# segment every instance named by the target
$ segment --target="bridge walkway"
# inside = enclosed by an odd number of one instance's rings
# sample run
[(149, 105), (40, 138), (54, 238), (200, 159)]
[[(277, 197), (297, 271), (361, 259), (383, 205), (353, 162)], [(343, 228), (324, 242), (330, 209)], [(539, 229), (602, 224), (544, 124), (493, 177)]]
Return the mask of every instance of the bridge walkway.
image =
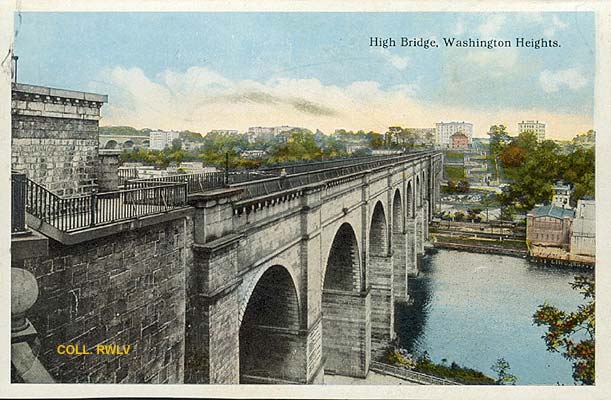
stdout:
[(355, 173), (412, 160), (430, 153), (432, 151), (421, 151), (397, 156), (379, 156), (308, 163), (281, 166), (231, 175), (221, 172), (198, 174), (185, 174), (154, 178), (128, 180), (120, 191), (96, 192), (70, 197), (61, 197), (29, 179), (23, 174), (13, 174), (12, 189), (13, 233), (25, 230), (25, 214), (62, 232), (73, 232), (122, 221), (132, 220), (188, 207), (188, 195), (224, 188), (242, 189), (241, 200), (251, 199)]

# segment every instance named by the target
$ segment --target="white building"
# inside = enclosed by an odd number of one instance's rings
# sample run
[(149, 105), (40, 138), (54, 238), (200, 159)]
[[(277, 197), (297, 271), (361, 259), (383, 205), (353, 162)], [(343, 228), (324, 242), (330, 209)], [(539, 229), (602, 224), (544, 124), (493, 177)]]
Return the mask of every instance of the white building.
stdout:
[(240, 153), (240, 157), (247, 159), (258, 159), (266, 157), (269, 154), (264, 150), (256, 149), (254, 150), (245, 150)]
[(150, 149), (155, 150), (162, 150), (167, 147), (172, 147), (172, 141), (179, 138), (179, 132), (169, 131), (170, 132), (164, 131), (152, 131), (149, 136), (150, 144)]
[(583, 255), (595, 257), (596, 252), (595, 227), (595, 200), (591, 199), (582, 199), (577, 202), (576, 214), (573, 221), (570, 245), (570, 253), (577, 255)]
[(557, 207), (566, 208), (570, 208), (570, 197), (572, 193), (572, 188), (570, 184), (562, 181), (558, 181), (554, 183), (554, 193), (552, 199), (552, 204)]
[(456, 133), (461, 132), (467, 136), (469, 147), (472, 143), (473, 131), (473, 124), (464, 121), (462, 122), (446, 122), (448, 123), (441, 122), (436, 124), (436, 144), (442, 147), (451, 147), (451, 136)]
[(436, 128), (407, 128), (411, 129), (416, 136), (416, 145), (434, 145), (436, 138)]
[(209, 134), (221, 136), (233, 136), (238, 135), (238, 130), (230, 129), (214, 129), (207, 133)]
[(531, 131), (537, 134), (537, 140), (540, 142), (545, 140), (545, 135), (546, 125), (544, 122), (529, 120), (518, 123), (518, 129), (519, 133), (524, 133), (522, 132)]
[(298, 127), (290, 126), (286, 126), (264, 127), (259, 126), (257, 127), (249, 127), (247, 134), (249, 142), (253, 142), (258, 139), (261, 140), (269, 140), (278, 135), (284, 133), (291, 131), (293, 129), (299, 129)]

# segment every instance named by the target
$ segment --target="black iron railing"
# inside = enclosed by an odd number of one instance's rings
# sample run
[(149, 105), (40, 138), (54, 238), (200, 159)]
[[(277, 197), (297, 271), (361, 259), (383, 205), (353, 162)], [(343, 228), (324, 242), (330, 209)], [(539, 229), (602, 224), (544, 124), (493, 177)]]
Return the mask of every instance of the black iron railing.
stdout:
[(12, 205), (11, 212), (11, 233), (20, 233), (26, 231), (25, 214), (26, 205), (27, 187), (26, 183), (27, 179), (25, 174), (13, 172), (12, 174), (11, 193), (11, 201)]
[(118, 183), (120, 186), (124, 185), (126, 181), (135, 179), (139, 179), (138, 170), (135, 166), (130, 168), (119, 168), (117, 172), (118, 176)]
[(388, 158), (387, 154), (378, 156), (347, 157), (322, 161), (312, 161), (304, 162), (302, 161), (290, 163), (284, 163), (276, 165), (263, 167), (259, 170), (275, 175), (279, 175), (283, 170), (287, 175), (326, 169), (349, 165), (357, 163), (370, 161)]
[(60, 197), (42, 186), (26, 178), (27, 193), (25, 210), (35, 217), (63, 231), (72, 231), (165, 212), (187, 206), (187, 188), (185, 183), (176, 182), (166, 183), (160, 183), (154, 186), (139, 187), (115, 191), (98, 193), (97, 192), (66, 198)]
[[(428, 154), (430, 152), (425, 151), (396, 156), (369, 157), (348, 163), (341, 163), (337, 166), (320, 170), (314, 170), (291, 174), (284, 176), (236, 184), (228, 185), (231, 187), (238, 187), (243, 189), (242, 199), (246, 199), (258, 197), (270, 194), (276, 192), (295, 188), (363, 171), (397, 163), (402, 161), (413, 160)], [(301, 169), (306, 166), (300, 166)]]
[(254, 181), (274, 177), (275, 175), (255, 170), (251, 171), (246, 170), (244, 171), (231, 171), (227, 174), (223, 171), (206, 173), (192, 174), (183, 174), (171, 175), (160, 177), (136, 179), (126, 181), (124, 187), (127, 188), (146, 187), (162, 183), (179, 182), (186, 183), (188, 193), (195, 193), (224, 187), (228, 184)]

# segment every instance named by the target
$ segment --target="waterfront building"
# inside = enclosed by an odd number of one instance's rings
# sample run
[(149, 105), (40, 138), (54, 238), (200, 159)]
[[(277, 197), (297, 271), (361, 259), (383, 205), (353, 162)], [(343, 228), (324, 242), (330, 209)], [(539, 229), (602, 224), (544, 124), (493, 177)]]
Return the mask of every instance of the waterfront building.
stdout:
[(518, 129), (519, 133), (523, 133), (529, 131), (536, 133), (538, 142), (545, 141), (546, 128), (546, 124), (537, 120), (535, 121), (532, 120), (522, 121), (522, 122), (518, 123)]
[(180, 135), (179, 132), (171, 131), (152, 131), (149, 136), (150, 144), (150, 149), (155, 150), (162, 150), (167, 147), (172, 147), (172, 141), (179, 138)]
[(579, 200), (577, 204), (576, 213), (573, 223), (570, 245), (570, 250), (571, 254), (578, 255), (595, 256), (596, 252), (596, 244), (595, 235), (596, 231), (595, 216), (595, 199), (585, 198)]
[(563, 181), (556, 181), (554, 184), (554, 194), (552, 198), (552, 204), (557, 207), (566, 208), (570, 208), (570, 199), (572, 192), (572, 185)]
[(572, 222), (576, 212), (570, 208), (559, 207), (552, 204), (536, 207), (527, 213), (527, 239), (531, 244), (536, 245), (559, 247), (568, 249), (570, 242), (570, 237)]
[(445, 147), (446, 148), (451, 147), (451, 136), (457, 132), (461, 132), (467, 136), (469, 145), (471, 144), (473, 135), (473, 124), (466, 122), (456, 122), (448, 122), (447, 123), (441, 122), (436, 124), (436, 144), (441, 147)]
[(461, 149), (468, 148), (469, 146), (469, 138), (463, 132), (459, 131), (451, 136), (451, 147), (454, 149)]

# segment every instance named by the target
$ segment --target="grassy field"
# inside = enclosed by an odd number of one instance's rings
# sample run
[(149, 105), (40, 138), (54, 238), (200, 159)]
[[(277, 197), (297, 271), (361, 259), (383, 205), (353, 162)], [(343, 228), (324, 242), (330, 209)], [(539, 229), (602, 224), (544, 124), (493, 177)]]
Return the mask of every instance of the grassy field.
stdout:
[(465, 171), (463, 167), (449, 166), (445, 166), (445, 175), (446, 179), (451, 180), (456, 180), (465, 179)]
[(447, 161), (454, 162), (463, 162), (464, 160), (464, 155), (462, 152), (450, 151), (445, 151), (444, 156)]

